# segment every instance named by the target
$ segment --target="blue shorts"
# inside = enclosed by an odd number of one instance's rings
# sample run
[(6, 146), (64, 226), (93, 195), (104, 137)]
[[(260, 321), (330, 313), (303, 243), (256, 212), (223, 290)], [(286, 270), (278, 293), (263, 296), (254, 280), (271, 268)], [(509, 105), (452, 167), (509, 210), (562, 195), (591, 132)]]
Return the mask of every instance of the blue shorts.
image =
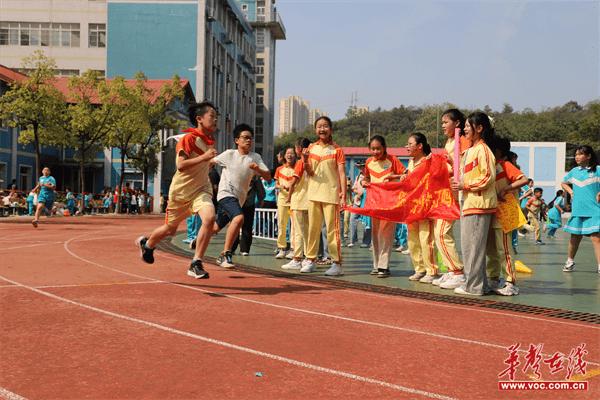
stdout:
[(54, 194), (52, 193), (40, 193), (38, 196), (38, 203), (44, 203), (45, 207), (51, 209), (54, 202)]
[(234, 218), (239, 215), (242, 215), (243, 213), (238, 199), (234, 197), (226, 197), (218, 201), (217, 206), (217, 211), (216, 222), (220, 230), (224, 227)]

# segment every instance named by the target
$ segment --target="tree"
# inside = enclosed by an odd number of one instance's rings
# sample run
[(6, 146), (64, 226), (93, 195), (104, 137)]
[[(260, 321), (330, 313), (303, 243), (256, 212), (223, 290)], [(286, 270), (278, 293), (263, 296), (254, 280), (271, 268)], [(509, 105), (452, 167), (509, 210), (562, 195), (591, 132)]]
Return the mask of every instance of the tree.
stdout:
[(508, 103), (504, 103), (503, 106), (502, 114), (509, 114), (513, 113), (514, 110), (512, 106)]
[(23, 144), (33, 143), (35, 153), (35, 180), (39, 176), (41, 164), (41, 146), (57, 144), (60, 140), (62, 133), (63, 118), (65, 114), (65, 102), (63, 96), (53, 85), (54, 73), (56, 66), (53, 59), (46, 57), (42, 51), (36, 51), (33, 55), (24, 59), (21, 66), (31, 71), (25, 81), (11, 83), (11, 89), (0, 98), (0, 119), (7, 121), (11, 127), (20, 127), (19, 142)]
[(187, 123), (185, 117), (175, 111), (176, 106), (182, 106), (184, 95), (179, 76), (175, 75), (170, 82), (163, 85), (157, 94), (145, 86), (147, 79), (141, 72), (136, 75), (136, 94), (139, 111), (144, 120), (144, 127), (135, 145), (127, 149), (127, 156), (133, 166), (142, 171), (144, 180), (143, 188), (146, 193), (148, 190), (148, 175), (156, 173), (158, 165), (157, 153), (162, 149), (158, 132), (164, 130), (181, 130)]
[(69, 94), (67, 99), (68, 103), (65, 128), (66, 135), (63, 144), (74, 148), (80, 165), (80, 190), (85, 192), (85, 177), (84, 170), (87, 160), (94, 157), (96, 153), (102, 150), (102, 144), (105, 143), (105, 138), (113, 127), (115, 115), (119, 112), (120, 104), (114, 101), (113, 94), (109, 91), (105, 80), (101, 78), (96, 71), (89, 70), (80, 76), (74, 76), (69, 79)]

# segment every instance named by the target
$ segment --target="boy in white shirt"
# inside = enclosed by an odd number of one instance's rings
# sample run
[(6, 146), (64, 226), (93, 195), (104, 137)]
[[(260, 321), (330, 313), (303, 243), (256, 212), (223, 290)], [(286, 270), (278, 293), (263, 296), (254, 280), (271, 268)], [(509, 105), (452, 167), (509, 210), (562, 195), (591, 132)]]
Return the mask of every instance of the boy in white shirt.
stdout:
[(221, 175), (217, 197), (217, 215), (214, 227), (215, 234), (229, 223), (225, 238), (224, 249), (217, 261), (223, 268), (230, 268), (234, 267), (231, 250), (234, 242), (239, 233), (244, 221), (242, 206), (245, 202), (251, 181), (254, 175), (258, 175), (267, 180), (271, 180), (271, 173), (259, 154), (251, 151), (254, 133), (251, 127), (246, 124), (237, 125), (233, 132), (237, 149), (226, 150), (210, 161), (223, 167)]

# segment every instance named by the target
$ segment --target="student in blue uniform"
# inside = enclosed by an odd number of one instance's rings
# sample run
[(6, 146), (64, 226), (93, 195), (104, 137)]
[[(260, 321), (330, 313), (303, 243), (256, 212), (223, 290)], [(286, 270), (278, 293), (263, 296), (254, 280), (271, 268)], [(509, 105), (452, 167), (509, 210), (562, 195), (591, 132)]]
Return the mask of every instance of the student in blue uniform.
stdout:
[(583, 236), (590, 236), (591, 238), (598, 266), (598, 273), (600, 273), (600, 170), (598, 166), (598, 159), (593, 149), (586, 145), (576, 148), (575, 159), (577, 165), (565, 177), (561, 187), (572, 196), (572, 213), (563, 230), (571, 234), (568, 250), (568, 258), (563, 268), (563, 272), (572, 272), (575, 266), (574, 259)]
[(40, 191), (38, 198), (38, 203), (32, 225), (37, 229), (39, 221), (39, 216), (41, 212), (44, 207), (51, 212), (54, 201), (54, 194), (56, 187), (56, 182), (54, 178), (50, 174), (50, 169), (46, 166), (42, 171), (42, 175), (39, 179), (37, 187), (39, 187)]

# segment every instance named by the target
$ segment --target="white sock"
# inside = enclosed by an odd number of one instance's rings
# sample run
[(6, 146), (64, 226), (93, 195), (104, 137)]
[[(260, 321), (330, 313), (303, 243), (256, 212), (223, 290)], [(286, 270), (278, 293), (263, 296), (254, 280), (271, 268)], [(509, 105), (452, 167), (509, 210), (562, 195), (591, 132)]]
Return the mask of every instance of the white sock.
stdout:
[(573, 258), (569, 258), (568, 257), (567, 262), (571, 262), (569, 263), (574, 262)]

